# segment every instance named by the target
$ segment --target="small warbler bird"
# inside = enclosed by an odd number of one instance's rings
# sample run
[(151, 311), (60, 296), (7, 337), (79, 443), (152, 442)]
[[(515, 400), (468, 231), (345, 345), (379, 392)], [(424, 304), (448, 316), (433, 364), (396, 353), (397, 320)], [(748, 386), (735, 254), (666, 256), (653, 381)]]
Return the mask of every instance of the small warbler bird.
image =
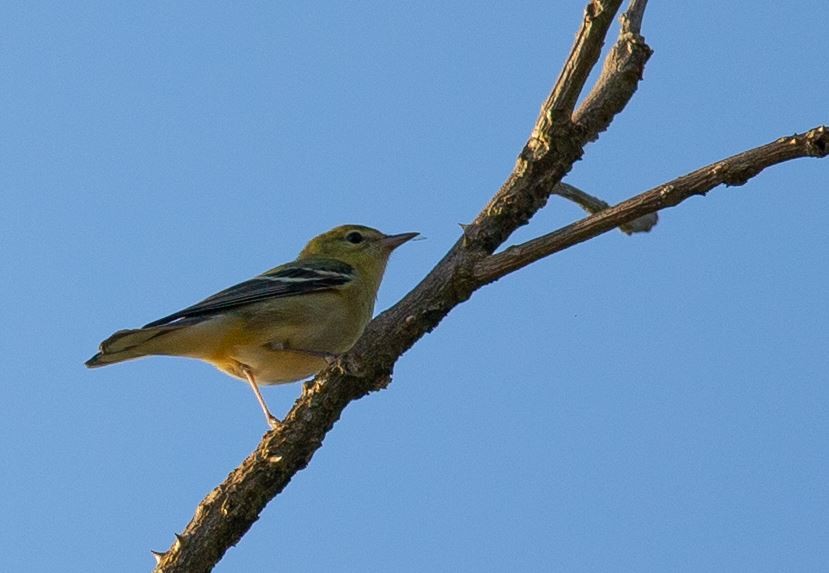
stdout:
[(282, 423), (269, 411), (257, 385), (287, 383), (309, 377), (324, 368), (333, 357), (348, 350), (357, 340), (372, 316), (377, 292), (390, 254), (397, 247), (418, 235), (414, 233), (386, 235), (375, 229), (357, 225), (343, 225), (313, 238), (294, 261), (278, 266), (251, 279), (217, 293), (196, 304), (152, 322), (139, 329), (120, 330), (102, 342), (98, 352), (84, 364), (93, 368), (150, 355), (182, 356), (206, 361), (227, 374), (248, 381), (270, 425), (274, 429)]

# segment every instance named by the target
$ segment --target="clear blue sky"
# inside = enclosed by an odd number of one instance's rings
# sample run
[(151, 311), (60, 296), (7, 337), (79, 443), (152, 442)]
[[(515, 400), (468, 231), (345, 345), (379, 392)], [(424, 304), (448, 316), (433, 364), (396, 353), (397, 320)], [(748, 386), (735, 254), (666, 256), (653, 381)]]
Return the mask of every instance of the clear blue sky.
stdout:
[[(200, 363), (159, 357), (88, 372), (82, 364), (115, 329), (142, 325), (294, 256), (308, 237), (342, 222), (365, 223), (390, 232), (421, 231), (429, 240), (408, 244), (393, 257), (377, 308), (390, 306), (430, 269), (506, 177), (578, 28), (584, 1), (444, 4), (404, 6), (399, 3), (6, 3), (2, 10), (0, 117), (0, 256), (4, 370), (0, 415), (0, 551), (5, 571), (149, 571), (150, 549), (164, 550), (191, 517), (195, 504), (254, 447), (266, 427), (248, 387)], [(216, 571), (724, 571), (817, 571), (829, 562), (829, 331), (829, 230), (829, 161), (801, 160), (774, 168), (743, 187), (719, 190), (666, 213), (654, 233), (631, 238), (615, 232), (560, 254), (480, 291), (399, 361), (391, 388), (350, 406), (313, 459)], [(828, 121), (829, 67), (823, 54), (829, 2), (710, 2), (703, 8), (654, 0), (645, 19), (645, 36), (656, 51), (633, 103), (573, 170), (567, 181), (615, 202), (718, 158)], [(579, 209), (556, 199), (514, 238), (525, 239), (580, 218)], [(287, 412), (301, 387), (290, 385), (264, 390), (275, 413)]]

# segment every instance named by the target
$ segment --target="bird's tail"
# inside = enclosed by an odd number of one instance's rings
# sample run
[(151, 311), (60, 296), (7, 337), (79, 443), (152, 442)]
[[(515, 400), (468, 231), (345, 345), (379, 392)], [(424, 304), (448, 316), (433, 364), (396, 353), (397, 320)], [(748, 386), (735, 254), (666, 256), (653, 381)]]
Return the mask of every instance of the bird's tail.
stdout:
[(99, 352), (84, 363), (89, 368), (99, 367), (145, 356), (154, 353), (152, 349), (148, 348), (148, 342), (158, 337), (180, 328), (176, 325), (166, 325), (157, 327), (121, 330), (116, 332), (100, 344)]

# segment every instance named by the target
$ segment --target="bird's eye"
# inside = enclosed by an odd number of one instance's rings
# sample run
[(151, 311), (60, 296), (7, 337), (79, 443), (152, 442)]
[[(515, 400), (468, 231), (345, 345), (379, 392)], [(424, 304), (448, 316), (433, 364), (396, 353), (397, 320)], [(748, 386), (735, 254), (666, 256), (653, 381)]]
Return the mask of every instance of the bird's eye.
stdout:
[(353, 231), (346, 235), (346, 240), (354, 244), (360, 243), (365, 239), (361, 233)]

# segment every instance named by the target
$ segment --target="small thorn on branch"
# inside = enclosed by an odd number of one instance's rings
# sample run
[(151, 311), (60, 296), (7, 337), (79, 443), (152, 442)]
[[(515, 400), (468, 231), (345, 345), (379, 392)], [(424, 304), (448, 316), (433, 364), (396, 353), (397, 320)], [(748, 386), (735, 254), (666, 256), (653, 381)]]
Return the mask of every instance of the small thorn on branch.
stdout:
[(160, 564), (162, 559), (163, 559), (166, 554), (166, 552), (161, 552), (153, 550), (150, 551), (157, 565)]

